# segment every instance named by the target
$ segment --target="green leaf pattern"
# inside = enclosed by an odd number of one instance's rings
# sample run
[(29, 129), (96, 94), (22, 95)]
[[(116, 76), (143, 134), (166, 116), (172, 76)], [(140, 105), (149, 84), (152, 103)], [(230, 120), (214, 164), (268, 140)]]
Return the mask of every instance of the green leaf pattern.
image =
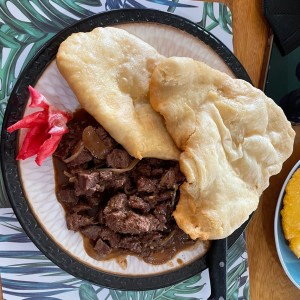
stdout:
[[(143, 7), (153, 8), (177, 14), (190, 19), (218, 36), (228, 47), (232, 50), (232, 27), (230, 10), (223, 4), (216, 4), (197, 1), (163, 0), (140, 1), (130, 0), (108, 0), (102, 2), (98, 0), (83, 0), (79, 1), (65, 0), (0, 0), (0, 66), (0, 128), (1, 126), (8, 99), (19, 75), (26, 64), (44, 44), (60, 30), (74, 23), (78, 20), (108, 9)], [(92, 300), (100, 299), (111, 300), (149, 300), (172, 299), (207, 299), (210, 293), (209, 278), (207, 270), (185, 281), (172, 286), (156, 290), (136, 292), (112, 290), (96, 286), (73, 277), (63, 271), (46, 258), (27, 237), (10, 208), (0, 208), (0, 271), (5, 299), (69, 299)], [(228, 253), (228, 299), (249, 299), (249, 287), (247, 258), (244, 238), (242, 235)], [(4, 197), (1, 191), (0, 198)], [(2, 198), (0, 204), (4, 204)]]
[(97, 293), (94, 289), (92, 285), (87, 283), (84, 283), (80, 285), (79, 290), (79, 294), (80, 300), (97, 300), (98, 298)]

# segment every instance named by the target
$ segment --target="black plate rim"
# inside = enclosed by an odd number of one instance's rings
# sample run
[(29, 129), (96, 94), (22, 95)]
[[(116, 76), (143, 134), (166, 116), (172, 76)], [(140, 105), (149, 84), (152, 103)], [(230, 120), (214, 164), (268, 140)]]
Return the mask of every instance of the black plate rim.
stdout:
[[(18, 133), (8, 134), (6, 128), (20, 119), (23, 115), (29, 94), (27, 87), (35, 84), (45, 69), (54, 58), (61, 42), (73, 32), (88, 31), (95, 27), (138, 22), (152, 22), (171, 26), (191, 34), (209, 46), (221, 57), (237, 78), (243, 79), (251, 83), (250, 78), (241, 64), (233, 54), (220, 40), (204, 29), (191, 21), (182, 17), (169, 13), (151, 9), (127, 9), (125, 10), (113, 10), (96, 14), (81, 20), (59, 32), (46, 43), (27, 64), (16, 83), (9, 99), (3, 121), (1, 136), (1, 167), (4, 185), (4, 190), (21, 225), (26, 233), (43, 254), (61, 268), (74, 276), (108, 288), (124, 290), (147, 290), (160, 288), (178, 283), (195, 275), (207, 267), (207, 255), (191, 263), (170, 272), (147, 276), (135, 276), (129, 277), (107, 273), (90, 267), (70, 256), (57, 245), (43, 230), (36, 219), (23, 193), (19, 172), (18, 163), (15, 159), (18, 141)], [(228, 247), (231, 247), (244, 230), (251, 217), (228, 238)]]

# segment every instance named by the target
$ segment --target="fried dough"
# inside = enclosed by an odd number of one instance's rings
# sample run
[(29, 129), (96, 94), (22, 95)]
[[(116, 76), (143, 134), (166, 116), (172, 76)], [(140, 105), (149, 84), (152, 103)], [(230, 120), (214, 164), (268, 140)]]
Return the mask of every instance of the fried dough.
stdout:
[(180, 167), (187, 180), (180, 188), (180, 198), (174, 216), (179, 227), (194, 239), (220, 239), (228, 236), (242, 224), (257, 207), (260, 195), (269, 184), (269, 177), (280, 172), (283, 163), (292, 153), (295, 133), (283, 112), (275, 103), (262, 92), (243, 80), (233, 79), (227, 75), (211, 68), (205, 64), (189, 58), (178, 58), (174, 57), (163, 60), (155, 69), (152, 76), (150, 86), (150, 102), (154, 109), (162, 114), (166, 122), (167, 129), (178, 147), (182, 152), (180, 156)]
[(57, 65), (59, 70), (68, 83), (82, 107), (94, 117), (109, 133), (119, 143), (133, 156), (139, 159), (146, 157), (152, 157), (175, 160), (179, 160), (179, 151), (165, 128), (163, 118), (153, 110), (149, 102), (149, 83), (151, 74), (156, 64), (164, 58), (152, 47), (138, 38), (121, 29), (108, 27), (104, 28), (97, 28), (90, 32), (84, 33), (74, 33), (60, 45), (56, 59)]

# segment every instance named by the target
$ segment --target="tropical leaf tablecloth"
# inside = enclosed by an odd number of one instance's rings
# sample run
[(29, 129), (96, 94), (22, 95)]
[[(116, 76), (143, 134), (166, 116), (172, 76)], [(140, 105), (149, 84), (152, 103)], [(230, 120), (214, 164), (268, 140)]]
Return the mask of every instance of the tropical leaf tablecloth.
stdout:
[[(174, 13), (189, 19), (210, 31), (232, 50), (231, 12), (224, 4), (215, 4), (197, 1), (179, 0), (145, 0), (141, 1), (129, 0), (109, 0), (101, 2), (97, 0), (62, 1), (58, 0), (0, 0), (0, 44), (1, 48), (0, 89), (0, 126), (1, 126), (8, 99), (16, 81), (25, 65), (44, 44), (59, 31), (81, 19), (106, 10), (125, 8), (152, 8)], [(112, 290), (83, 281), (70, 275), (62, 270), (50, 261), (40, 252), (26, 235), (15, 216), (0, 188), (0, 269), (1, 279), (0, 300), (2, 291), (4, 299), (36, 299), (40, 300), (73, 299), (92, 300), (96, 299), (111, 300), (119, 299), (130, 300), (189, 299), (207, 299), (210, 294), (210, 288), (208, 270), (176, 285), (156, 290), (137, 292)], [(229, 250), (227, 259), (228, 267), (227, 299), (249, 299), (249, 286), (247, 256), (244, 236), (241, 236)]]
[[(210, 294), (209, 276), (207, 270), (187, 280), (172, 286), (156, 290), (136, 292), (112, 290), (94, 285), (76, 278), (65, 272), (45, 257), (35, 246), (24, 232), (18, 221), (13, 213), (11, 208), (2, 208), (0, 211), (0, 270), (4, 299), (10, 300), (14, 299), (59, 300), (57, 299), (106, 300), (158, 300), (162, 299), (166, 300), (181, 299), (207, 299)], [(227, 293), (228, 299), (249, 299), (249, 288), (247, 258), (244, 236), (241, 236), (234, 245), (230, 248), (227, 259), (228, 267), (228, 283)]]

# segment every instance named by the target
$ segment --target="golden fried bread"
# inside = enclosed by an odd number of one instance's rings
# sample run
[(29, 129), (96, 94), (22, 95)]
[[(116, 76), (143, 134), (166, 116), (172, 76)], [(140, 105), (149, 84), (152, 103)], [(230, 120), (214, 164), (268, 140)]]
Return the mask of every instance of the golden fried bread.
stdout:
[(269, 177), (280, 172), (282, 164), (292, 153), (294, 138), (295, 134), (281, 109), (269, 98), (262, 92), (243, 80), (233, 79), (227, 75), (211, 68), (205, 64), (189, 58), (182, 58), (174, 57), (163, 60), (154, 70), (150, 84), (150, 102), (154, 109), (162, 114), (165, 120), (168, 131), (181, 151), (180, 160), (180, 167), (187, 180), (180, 188), (180, 198), (174, 216), (179, 227), (187, 233), (194, 239), (220, 239), (228, 236), (242, 224), (257, 207), (260, 195), (269, 184)]
[(165, 128), (163, 118), (153, 110), (149, 102), (149, 82), (151, 74), (155, 66), (163, 57), (152, 47), (136, 37), (121, 29), (106, 27), (108, 28), (97, 28), (87, 33), (74, 33), (60, 45), (56, 58), (57, 66), (73, 91), (82, 107), (94, 117), (109, 133), (119, 143), (133, 156), (139, 159), (146, 157), (154, 157), (162, 159), (179, 160), (179, 151)]

